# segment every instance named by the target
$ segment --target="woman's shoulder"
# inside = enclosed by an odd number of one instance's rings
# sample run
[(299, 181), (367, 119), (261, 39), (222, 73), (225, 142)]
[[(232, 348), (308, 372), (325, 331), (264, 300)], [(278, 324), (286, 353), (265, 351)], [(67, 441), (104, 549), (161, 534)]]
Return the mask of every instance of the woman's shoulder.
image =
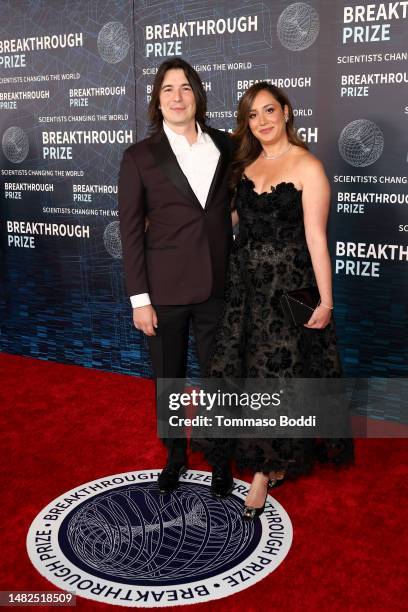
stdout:
[(296, 160), (299, 165), (310, 166), (322, 165), (319, 159), (308, 150), (300, 146), (296, 145), (292, 145), (293, 156)]
[(296, 169), (298, 174), (305, 178), (311, 175), (325, 174), (324, 166), (320, 160), (314, 155), (309, 151), (298, 146), (295, 146), (294, 154), (294, 158), (296, 165)]

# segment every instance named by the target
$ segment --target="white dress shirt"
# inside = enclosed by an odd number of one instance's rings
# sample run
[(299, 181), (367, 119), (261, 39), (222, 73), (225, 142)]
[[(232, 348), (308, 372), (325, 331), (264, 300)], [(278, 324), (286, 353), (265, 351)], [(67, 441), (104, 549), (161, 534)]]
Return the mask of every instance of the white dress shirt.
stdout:
[[(193, 191), (203, 208), (204, 208), (219, 159), (220, 153), (210, 136), (202, 131), (198, 123), (196, 124), (197, 132), (197, 138), (196, 142), (190, 145), (186, 137), (173, 131), (164, 121), (163, 128), (168, 139), (173, 152), (182, 171), (185, 175)], [(131, 296), (130, 298), (133, 309), (134, 308), (151, 304), (148, 292)]]

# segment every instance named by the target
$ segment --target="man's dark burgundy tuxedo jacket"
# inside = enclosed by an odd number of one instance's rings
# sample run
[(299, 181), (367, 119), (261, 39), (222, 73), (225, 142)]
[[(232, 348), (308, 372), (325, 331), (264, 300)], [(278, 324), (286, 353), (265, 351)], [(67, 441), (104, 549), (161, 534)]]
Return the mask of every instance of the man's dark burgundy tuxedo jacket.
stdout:
[[(211, 296), (223, 297), (228, 258), (232, 237), (228, 181), (233, 145), (228, 135), (218, 130), (207, 127), (203, 129), (208, 133), (220, 151), (220, 156), (204, 210), (195, 195), (179, 165), (163, 129), (128, 148), (124, 153), (120, 169), (118, 190), (120, 225), (126, 285), (128, 296), (148, 292), (153, 305), (183, 305), (203, 302)], [(148, 227), (145, 233), (145, 222), (148, 218)]]

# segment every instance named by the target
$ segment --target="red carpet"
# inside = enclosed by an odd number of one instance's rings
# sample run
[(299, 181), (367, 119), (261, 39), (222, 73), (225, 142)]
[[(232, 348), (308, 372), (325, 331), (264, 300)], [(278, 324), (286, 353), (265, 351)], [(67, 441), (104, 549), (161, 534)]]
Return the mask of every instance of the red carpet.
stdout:
[[(31, 567), (25, 548), (26, 531), (37, 512), (55, 497), (81, 483), (118, 472), (162, 467), (165, 454), (154, 433), (153, 383), (142, 379), (2, 354), (0, 358), (0, 387), (2, 439), (1, 481), (3, 486), (1, 509), (1, 541), (2, 561), (0, 590), (57, 590)], [(224, 611), (228, 610), (325, 611), (363, 610), (394, 611), (406, 609), (405, 586), (406, 521), (404, 515), (404, 503), (407, 498), (406, 440), (380, 440), (357, 440), (355, 467), (339, 471), (321, 466), (310, 476), (293, 483), (287, 483), (273, 494), (288, 512), (294, 526), (294, 541), (288, 556), (278, 569), (263, 581), (239, 594), (207, 604), (199, 604), (177, 609)], [(78, 598), (76, 607), (82, 610), (125, 609)], [(191, 468), (208, 469), (198, 456), (192, 455), (190, 463)]]

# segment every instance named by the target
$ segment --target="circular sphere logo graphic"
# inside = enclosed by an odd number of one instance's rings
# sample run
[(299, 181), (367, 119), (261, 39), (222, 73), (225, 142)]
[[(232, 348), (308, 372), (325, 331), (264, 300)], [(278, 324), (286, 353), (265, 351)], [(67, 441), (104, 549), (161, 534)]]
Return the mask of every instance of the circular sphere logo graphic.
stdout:
[(298, 2), (290, 5), (281, 13), (277, 23), (277, 35), (282, 45), (286, 48), (292, 51), (301, 51), (311, 46), (318, 37), (320, 25), (319, 16), (316, 10), (311, 6), (303, 2)]
[(343, 128), (339, 138), (339, 151), (341, 156), (345, 161), (353, 166), (360, 167), (365, 167), (371, 165), (379, 159), (383, 151), (384, 143), (384, 139), (382, 131), (374, 122), (364, 119), (359, 119), (351, 122)]
[(105, 228), (103, 236), (104, 244), (107, 251), (112, 257), (118, 259), (122, 258), (122, 245), (121, 240), (119, 222), (117, 221), (112, 222)]
[(8, 160), (14, 163), (21, 163), (27, 157), (29, 150), (29, 143), (27, 135), (20, 127), (12, 126), (7, 129), (3, 134), (2, 143), (3, 153)]
[(247, 483), (235, 479), (234, 493), (224, 500), (214, 499), (210, 494), (211, 473), (190, 470), (182, 476), (180, 486), (169, 494), (160, 494), (156, 483), (158, 471), (150, 470), (115, 475), (84, 484), (53, 501), (41, 511), (31, 525), (27, 539), (28, 554), (36, 569), (56, 586), (89, 599), (116, 605), (150, 607), (199, 603), (227, 596), (244, 589), (265, 577), (283, 561), (291, 546), (292, 528), (289, 517), (277, 501), (269, 496), (264, 514), (253, 522), (247, 522), (242, 519), (243, 498), (249, 487)]
[(130, 44), (128, 33), (124, 26), (119, 22), (112, 21), (105, 24), (101, 29), (98, 35), (97, 41), (97, 45), (100, 55), (105, 62), (112, 64), (118, 63), (124, 59), (128, 52)]

